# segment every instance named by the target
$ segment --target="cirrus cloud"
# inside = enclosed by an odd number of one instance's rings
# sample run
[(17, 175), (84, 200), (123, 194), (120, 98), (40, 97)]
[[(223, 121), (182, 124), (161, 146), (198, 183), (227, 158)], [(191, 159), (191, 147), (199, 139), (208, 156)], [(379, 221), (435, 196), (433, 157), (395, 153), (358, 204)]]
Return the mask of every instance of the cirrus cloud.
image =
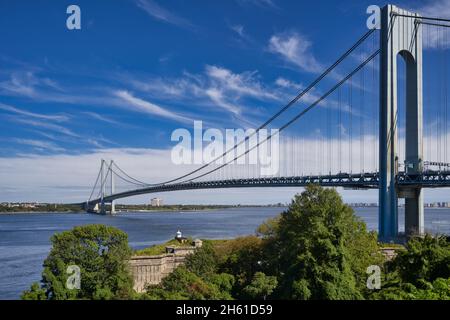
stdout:
[(323, 67), (316, 59), (311, 51), (312, 43), (305, 37), (297, 32), (284, 32), (273, 35), (270, 39), (268, 47), (269, 51), (280, 56), (286, 62), (299, 68), (303, 71), (311, 73), (318, 73), (322, 71)]
[(121, 99), (136, 110), (142, 112), (160, 116), (166, 118), (186, 123), (191, 123), (193, 120), (173, 112), (167, 110), (155, 104), (137, 97), (125, 90), (118, 90), (114, 92), (116, 96)]

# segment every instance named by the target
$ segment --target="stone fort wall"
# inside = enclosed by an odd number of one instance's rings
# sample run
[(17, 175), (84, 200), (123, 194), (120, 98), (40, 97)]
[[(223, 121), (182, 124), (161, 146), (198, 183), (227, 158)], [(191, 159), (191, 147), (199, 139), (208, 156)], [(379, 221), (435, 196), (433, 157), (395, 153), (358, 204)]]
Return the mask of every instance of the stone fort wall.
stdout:
[(186, 256), (194, 252), (198, 245), (196, 246), (174, 248), (170, 247), (166, 248), (166, 254), (151, 256), (134, 256), (130, 259), (129, 264), (134, 282), (134, 290), (140, 293), (144, 292), (147, 285), (159, 284), (163, 278), (172, 272), (175, 268), (184, 263)]

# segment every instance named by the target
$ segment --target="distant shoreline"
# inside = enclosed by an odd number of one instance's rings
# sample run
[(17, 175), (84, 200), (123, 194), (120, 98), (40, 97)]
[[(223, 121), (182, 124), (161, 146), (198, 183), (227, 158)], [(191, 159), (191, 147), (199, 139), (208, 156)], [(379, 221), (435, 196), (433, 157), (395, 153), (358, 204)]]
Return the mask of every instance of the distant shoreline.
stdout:
[[(148, 213), (171, 212), (184, 212), (207, 211), (214, 211), (222, 209), (254, 208), (285, 208), (287, 205), (204, 205), (179, 205), (155, 207), (135, 205), (123, 206), (125, 205), (116, 205), (116, 213)], [(13, 214), (31, 214), (35, 213), (60, 214), (71, 214), (75, 213), (80, 214), (84, 214), (87, 212), (79, 208), (69, 208), (63, 205), (46, 205), (32, 208), (15, 207), (13, 208), (0, 206), (0, 215)]]
[[(153, 207), (144, 205), (116, 205), (116, 213), (150, 213), (173, 212), (177, 212), (214, 211), (222, 209), (254, 208), (287, 208), (289, 204), (279, 204), (275, 205), (169, 205), (157, 207)], [(30, 214), (37, 213), (56, 214), (84, 214), (87, 212), (77, 207), (70, 206), (68, 205), (48, 204), (32, 208), (17, 207), (11, 208), (0, 205), (0, 215), (15, 214)], [(378, 206), (350, 205), (351, 208), (378, 208)], [(427, 206), (423, 209), (450, 209), (449, 207), (435, 207)], [(404, 208), (403, 206), (399, 206), (399, 208)]]

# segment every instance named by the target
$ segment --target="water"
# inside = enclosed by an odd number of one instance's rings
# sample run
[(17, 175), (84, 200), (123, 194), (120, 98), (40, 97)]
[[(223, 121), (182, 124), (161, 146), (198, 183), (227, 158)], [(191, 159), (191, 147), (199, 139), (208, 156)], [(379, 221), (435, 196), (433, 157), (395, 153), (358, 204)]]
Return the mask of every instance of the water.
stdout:
[[(42, 263), (51, 248), (49, 240), (52, 234), (66, 230), (78, 225), (98, 223), (114, 226), (128, 233), (130, 246), (135, 249), (140, 249), (155, 244), (167, 241), (174, 236), (177, 229), (181, 229), (184, 235), (196, 238), (221, 239), (253, 234), (257, 226), (267, 219), (281, 212), (283, 208), (235, 208), (209, 211), (174, 212), (132, 213), (122, 213), (116, 216), (105, 216), (82, 214), (57, 214), (53, 213), (25, 214), (0, 214), (0, 299), (18, 299), (22, 291), (29, 288), (32, 282), (39, 281), (42, 270)], [(428, 231), (450, 234), (450, 209), (425, 209), (425, 224)], [(357, 208), (357, 213), (367, 224), (369, 229), (373, 230), (377, 229), (377, 208)], [(403, 213), (401, 209), (399, 221), (403, 222)], [(404, 225), (400, 223), (400, 230)]]

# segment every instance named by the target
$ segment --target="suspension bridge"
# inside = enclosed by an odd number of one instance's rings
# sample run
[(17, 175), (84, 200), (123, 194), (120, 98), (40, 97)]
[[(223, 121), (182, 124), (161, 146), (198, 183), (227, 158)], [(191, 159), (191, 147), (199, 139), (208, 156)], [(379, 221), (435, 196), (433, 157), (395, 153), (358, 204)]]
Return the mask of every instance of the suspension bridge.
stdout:
[[(83, 205), (86, 210), (102, 213), (115, 213), (115, 200), (136, 195), (185, 190), (274, 187), (303, 187), (309, 184), (317, 184), (327, 187), (341, 187), (355, 189), (379, 189), (379, 238), (383, 241), (395, 241), (398, 237), (398, 216), (399, 198), (405, 201), (405, 235), (424, 234), (423, 188), (450, 188), (450, 171), (448, 143), (448, 70), (450, 41), (448, 34), (450, 19), (422, 16), (391, 5), (382, 8), (380, 27), (368, 31), (308, 86), (254, 131), (211, 160), (180, 176), (155, 183), (148, 183), (134, 178), (113, 161), (101, 160), (101, 167), (89, 198)], [(279, 167), (276, 173), (269, 176), (261, 174), (261, 164), (244, 165), (238, 161), (249, 159), (253, 153), (274, 140), (276, 135), (279, 140)], [(252, 139), (265, 128), (279, 128), (276, 134), (271, 133), (262, 139)]]

